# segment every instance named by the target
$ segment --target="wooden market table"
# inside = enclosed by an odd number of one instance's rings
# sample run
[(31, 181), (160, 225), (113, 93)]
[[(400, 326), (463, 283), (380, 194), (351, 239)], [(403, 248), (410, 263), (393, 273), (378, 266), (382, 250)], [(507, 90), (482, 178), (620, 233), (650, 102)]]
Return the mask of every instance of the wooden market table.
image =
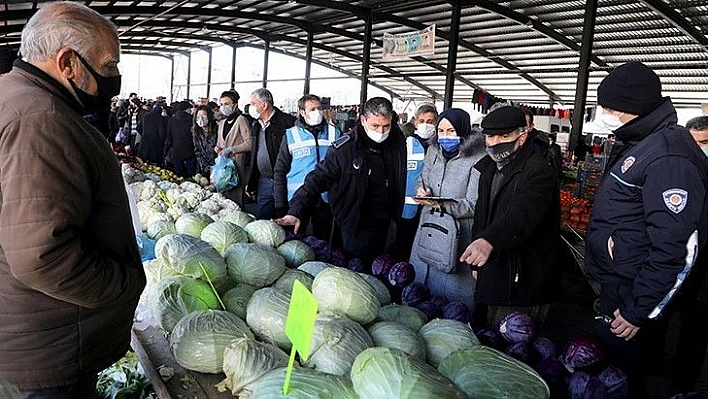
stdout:
[[(215, 386), (225, 378), (225, 374), (205, 374), (188, 370), (179, 365), (175, 359), (169, 347), (169, 343), (162, 331), (154, 326), (145, 327), (136, 323), (132, 330), (131, 345), (139, 360), (156, 393), (160, 399), (220, 399), (235, 398), (230, 392), (219, 393)], [(160, 372), (168, 374), (171, 370), (172, 376), (168, 378), (163, 377)]]

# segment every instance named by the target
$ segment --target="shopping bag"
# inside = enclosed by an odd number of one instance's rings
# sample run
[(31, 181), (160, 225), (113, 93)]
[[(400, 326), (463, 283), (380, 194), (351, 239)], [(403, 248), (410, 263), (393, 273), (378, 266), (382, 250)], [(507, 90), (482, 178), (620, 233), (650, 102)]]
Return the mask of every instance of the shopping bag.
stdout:
[(426, 210), (422, 212), (418, 230), (414, 241), (414, 245), (418, 250), (418, 257), (427, 265), (435, 268), (444, 273), (451, 273), (456, 270), (458, 262), (458, 247), (460, 236), (459, 228), (457, 220), (451, 215), (440, 211)]
[(239, 183), (238, 168), (234, 161), (226, 155), (219, 155), (216, 159), (211, 174), (211, 181), (214, 185), (218, 193), (219, 192), (223, 192), (238, 187)]

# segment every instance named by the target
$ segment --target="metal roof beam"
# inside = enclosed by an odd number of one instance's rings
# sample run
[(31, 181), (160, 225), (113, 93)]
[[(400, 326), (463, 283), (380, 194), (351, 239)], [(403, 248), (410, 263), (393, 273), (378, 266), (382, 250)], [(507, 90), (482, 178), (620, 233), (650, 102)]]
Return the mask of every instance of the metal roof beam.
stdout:
[(694, 26), (694, 24), (689, 21), (673, 8), (669, 7), (667, 4), (660, 0), (640, 0), (644, 5), (656, 12), (673, 24), (678, 29), (706, 49), (708, 49), (708, 39), (704, 33)]

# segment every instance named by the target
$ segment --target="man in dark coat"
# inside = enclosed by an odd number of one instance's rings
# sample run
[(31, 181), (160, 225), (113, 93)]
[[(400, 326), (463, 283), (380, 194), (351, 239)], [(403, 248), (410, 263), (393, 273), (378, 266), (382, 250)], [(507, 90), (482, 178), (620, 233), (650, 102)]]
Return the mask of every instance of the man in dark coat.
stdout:
[(505, 316), (514, 311), (527, 312), (539, 326), (544, 321), (549, 306), (560, 287), (560, 274), (555, 268), (555, 257), (559, 241), (560, 215), (559, 188), (554, 170), (544, 158), (535, 149), (527, 128), (523, 110), (513, 107), (502, 107), (489, 113), (481, 123), (486, 142), (488, 156), (479, 161), (475, 167), (481, 174), (473, 228), (475, 238), (462, 255), (461, 260), (475, 267), (477, 271), (477, 282), (475, 294), (477, 324), (490, 326), (495, 325)]
[(138, 151), (138, 156), (148, 162), (159, 165), (162, 165), (164, 161), (164, 149), (167, 132), (167, 118), (162, 115), (164, 109), (159, 104), (155, 104), (150, 112), (143, 118), (143, 130), (141, 144)]
[(174, 170), (176, 174), (182, 177), (192, 177), (196, 172), (196, 161), (191, 129), (192, 127), (192, 116), (188, 112), (192, 105), (187, 101), (182, 101), (177, 104), (174, 116), (169, 120), (168, 124), (166, 144), (166, 154), (174, 166)]
[(350, 132), (334, 142), (324, 158), (306, 178), (304, 183), (295, 193), (291, 201), (288, 215), (276, 221), (282, 225), (293, 225), (297, 234), (301, 221), (319, 200), (321, 193), (328, 191), (329, 199), (333, 214), (340, 228), (344, 249), (350, 256), (362, 259), (365, 264), (370, 264), (374, 257), (383, 254), (390, 222), (400, 220), (404, 202), (406, 178), (406, 151), (405, 138), (393, 118), (394, 112), (390, 101), (381, 97), (375, 97), (365, 102), (359, 124)]
[(686, 128), (677, 125), (677, 115), (669, 97), (662, 97), (660, 80), (654, 71), (640, 62), (631, 62), (614, 69), (598, 86), (598, 103), (603, 107), (602, 122), (616, 137), (595, 202), (586, 237), (585, 265), (587, 272), (602, 285), (597, 306), (599, 317), (594, 330), (607, 350), (610, 362), (623, 368), (629, 375), (631, 397), (646, 397), (644, 377), (663, 363), (663, 343), (676, 294), (696, 266), (696, 256), (706, 239), (706, 157)]
[(250, 165), (247, 165), (246, 181), (248, 182), (247, 191), (256, 192), (258, 209), (257, 214), (257, 219), (271, 219), (275, 217), (274, 170), (280, 145), (287, 129), (295, 125), (296, 118), (283, 112), (274, 106), (272, 94), (265, 88), (255, 90), (251, 95), (249, 113), (255, 120), (251, 127), (251, 143), (252, 147), (250, 161)]

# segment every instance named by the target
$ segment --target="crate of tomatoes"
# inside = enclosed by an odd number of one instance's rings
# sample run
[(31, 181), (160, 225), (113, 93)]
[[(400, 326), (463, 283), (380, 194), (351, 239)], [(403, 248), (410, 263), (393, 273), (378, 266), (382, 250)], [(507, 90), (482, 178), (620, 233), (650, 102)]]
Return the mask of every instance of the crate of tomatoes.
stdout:
[(588, 199), (576, 197), (571, 190), (566, 189), (561, 190), (560, 197), (561, 213), (562, 223), (579, 232), (584, 234), (587, 230), (587, 227), (592, 210), (592, 202)]

